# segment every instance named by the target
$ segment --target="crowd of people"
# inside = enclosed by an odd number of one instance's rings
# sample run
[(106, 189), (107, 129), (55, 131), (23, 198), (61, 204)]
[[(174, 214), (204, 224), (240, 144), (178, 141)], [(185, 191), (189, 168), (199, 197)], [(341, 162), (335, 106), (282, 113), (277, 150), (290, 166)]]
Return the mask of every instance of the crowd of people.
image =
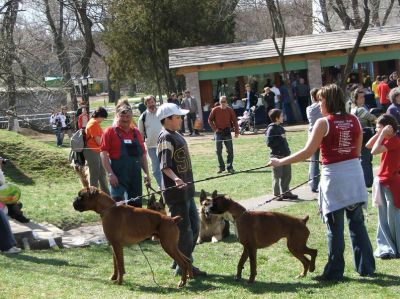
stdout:
[[(303, 149), (292, 155), (283, 125), (285, 107), (274, 86), (265, 86), (264, 100), (270, 123), (265, 131), (266, 143), (270, 150), (270, 164), (273, 168), (273, 192), (277, 199), (298, 199), (297, 195), (290, 192), (291, 164), (311, 158), (309, 173), (311, 191), (319, 193), (319, 204), (321, 216), (327, 228), (328, 242), (328, 261), (319, 280), (342, 280), (344, 273), (344, 214), (347, 218), (353, 251), (355, 270), (362, 276), (373, 276), (375, 271), (375, 257), (385, 259), (400, 257), (400, 167), (400, 138), (398, 134), (400, 87), (392, 86), (387, 93), (387, 78), (383, 76), (381, 84), (372, 86), (379, 96), (379, 111), (367, 106), (365, 99), (365, 86), (355, 88), (351, 95), (352, 108), (348, 109), (345, 94), (337, 85), (333, 84), (310, 90), (301, 77), (295, 87), (297, 99), (302, 110), (302, 116), (310, 123), (308, 140)], [(167, 103), (157, 107), (154, 95), (145, 97), (142, 103), (146, 108), (142, 112), (137, 125), (133, 122), (132, 106), (126, 100), (117, 102), (114, 123), (103, 131), (100, 124), (109, 114), (101, 106), (89, 116), (83, 104), (76, 124), (85, 130), (86, 145), (83, 152), (90, 174), (90, 185), (98, 187), (116, 200), (136, 199), (130, 203), (136, 207), (142, 207), (142, 178), (146, 186), (151, 186), (147, 155), (150, 159), (153, 176), (159, 189), (164, 190), (163, 196), (172, 216), (180, 215), (183, 220), (178, 224), (180, 232), (179, 249), (191, 259), (199, 231), (199, 217), (194, 199), (195, 189), (191, 160), (184, 134), (184, 117), (186, 117), (190, 136), (198, 134), (195, 124), (199, 114), (196, 101), (187, 90), (184, 94), (172, 94)], [(208, 121), (214, 133), (215, 148), (218, 164), (218, 174), (225, 170), (234, 174), (232, 130), (235, 138), (239, 136), (238, 122), (234, 110), (229, 106), (227, 96), (220, 96), (218, 104), (211, 111)], [(374, 188), (374, 202), (378, 207), (379, 219), (378, 223), (377, 248), (374, 253), (364, 222), (363, 208), (368, 202), (367, 186)], [(52, 115), (51, 122), (55, 129), (58, 144), (62, 144), (62, 132), (68, 130), (70, 122), (63, 108), (60, 113)], [(244, 109), (249, 109), (259, 101), (250, 86), (246, 84), (246, 92), (240, 102)], [(375, 179), (372, 170), (372, 155), (382, 154), (380, 170)], [(13, 237), (7, 237), (6, 245), (1, 244), (1, 250), (17, 251)], [(1, 229), (9, 236), (9, 228), (0, 209)], [(207, 275), (204, 271), (194, 267), (194, 276)], [(222, 151), (224, 144), (227, 152), (227, 162), (223, 160)], [(175, 272), (179, 274), (180, 268), (174, 263)], [(400, 82), (396, 76), (392, 75), (392, 81)], [(280, 96), (286, 94), (280, 90)]]

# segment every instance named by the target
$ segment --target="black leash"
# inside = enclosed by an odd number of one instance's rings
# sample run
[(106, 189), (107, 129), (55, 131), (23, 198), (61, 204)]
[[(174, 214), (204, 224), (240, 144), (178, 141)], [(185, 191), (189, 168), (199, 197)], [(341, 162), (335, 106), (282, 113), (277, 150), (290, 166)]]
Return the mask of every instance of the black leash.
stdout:
[[(237, 174), (250, 172), (252, 171), (270, 167), (270, 165), (266, 165), (264, 166), (233, 172), (235, 173), (229, 173), (217, 176), (208, 177), (206, 178), (195, 181), (185, 183), (185, 185), (188, 185), (211, 180), (228, 176), (236, 175)], [(151, 195), (160, 194), (161, 194), (166, 191), (183, 186), (183, 183), (182, 185), (172, 186), (166, 188), (158, 191), (151, 187), (151, 185), (145, 186), (148, 188), (152, 190), (154, 192), (150, 193), (148, 191), (147, 195), (143, 195), (135, 197), (136, 198), (131, 198), (127, 200), (120, 201), (120, 204), (129, 204), (129, 202), (146, 197), (150, 197)]]
[[(197, 183), (211, 180), (234, 175), (242, 173), (247, 173), (253, 171), (262, 169), (270, 167), (270, 165), (264, 165), (266, 166), (254, 167), (256, 168), (247, 169), (240, 171), (236, 171), (233, 173), (229, 173), (216, 176), (213, 176), (198, 180), (190, 182), (184, 183), (187, 185), (193, 184)], [(147, 195), (143, 195), (123, 201), (120, 202), (126, 204), (127, 204), (132, 201), (146, 197), (150, 197), (151, 195), (160, 194), (160, 196), (163, 192), (176, 188), (178, 188), (183, 185), (171, 186), (161, 190), (156, 190), (150, 185), (146, 185), (147, 188), (152, 190), (153, 192), (151, 193), (147, 192)], [(306, 160), (302, 162), (305, 162), (310, 163), (315, 162), (322, 163), (318, 160)], [(299, 186), (303, 185), (313, 179), (311, 179), (299, 185)]]
[(162, 286), (156, 282), (155, 275), (152, 267), (150, 263), (141, 246), (139, 242), (138, 245), (142, 253), (146, 260), (152, 274), (152, 278), (154, 283), (160, 288), (162, 288)]
[(292, 193), (290, 192), (306, 184), (316, 178), (320, 176), (320, 174), (318, 174), (304, 182), (299, 184), (285, 192), (286, 193), (284, 193), (280, 195), (272, 197), (274, 198), (269, 199), (262, 203), (248, 210), (254, 210), (274, 200), (280, 199), (283, 196), (288, 193)]

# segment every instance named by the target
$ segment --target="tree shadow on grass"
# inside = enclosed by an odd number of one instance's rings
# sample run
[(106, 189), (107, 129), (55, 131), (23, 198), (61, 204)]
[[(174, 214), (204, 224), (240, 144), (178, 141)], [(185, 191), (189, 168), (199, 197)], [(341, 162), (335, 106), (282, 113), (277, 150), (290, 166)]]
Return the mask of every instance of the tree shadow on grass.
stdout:
[(11, 179), (14, 183), (21, 185), (34, 185), (34, 183), (33, 179), (26, 175), (19, 169), (16, 166), (12, 161), (8, 161), (6, 165), (3, 170)]
[(82, 268), (88, 268), (88, 266), (87, 265), (75, 264), (71, 264), (69, 261), (60, 259), (50, 258), (40, 258), (24, 254), (20, 254), (16, 255), (9, 255), (8, 257), (16, 260), (29, 262), (32, 263), (48, 265), (53, 266), (64, 266)]

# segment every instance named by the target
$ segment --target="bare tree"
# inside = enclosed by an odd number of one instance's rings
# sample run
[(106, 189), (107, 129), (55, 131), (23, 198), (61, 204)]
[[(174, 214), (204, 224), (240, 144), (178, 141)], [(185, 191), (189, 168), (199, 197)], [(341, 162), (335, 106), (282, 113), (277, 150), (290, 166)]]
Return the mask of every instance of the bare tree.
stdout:
[(357, 53), (362, 40), (369, 26), (370, 22), (370, 10), (368, 6), (368, 0), (363, 0), (364, 8), (363, 6), (364, 14), (364, 22), (363, 20), (362, 26), (359, 32), (358, 33), (356, 41), (352, 49), (348, 55), (347, 61), (343, 74), (341, 81), (341, 87), (345, 90), (347, 79), (352, 69), (356, 55)]
[[(53, 38), (54, 44), (56, 48), (57, 56), (63, 75), (63, 79), (64, 85), (68, 90), (72, 100), (73, 108), (76, 109), (78, 108), (77, 101), (73, 84), (72, 77), (71, 72), (72, 74), (71, 61), (70, 56), (64, 41), (65, 25), (64, 14), (65, 4), (63, 1), (59, 1), (56, 3), (52, 3), (58, 5), (58, 12), (53, 14), (49, 0), (43, 0), (45, 7), (45, 13)], [(58, 16), (57, 24), (54, 15)]]
[(0, 51), (0, 64), (1, 62), (0, 78), (4, 81), (6, 88), (6, 96), (8, 108), (10, 112), (9, 124), (8, 129), (13, 130), (17, 129), (15, 125), (16, 105), (16, 98), (17, 94), (15, 72), (13, 66), (14, 62), (19, 60), (16, 55), (16, 49), (14, 39), (14, 33), (16, 24), (19, 5), (20, 4), (19, 0), (10, 0), (3, 5), (0, 9), (0, 13), (3, 15), (2, 26), (0, 29), (0, 38), (1, 42)]
[[(293, 93), (291, 88), (289, 75), (286, 68), (285, 55), (284, 57), (286, 42), (286, 33), (285, 26), (280, 9), (279, 0), (266, 0), (270, 16), (271, 23), (272, 27), (272, 39), (276, 50), (278, 54), (280, 63), (281, 65), (285, 84), (289, 92), (291, 107), (296, 121), (300, 121), (302, 117), (299, 112), (295, 103)], [(278, 42), (281, 44), (279, 48)], [(277, 38), (281, 38), (278, 40)]]

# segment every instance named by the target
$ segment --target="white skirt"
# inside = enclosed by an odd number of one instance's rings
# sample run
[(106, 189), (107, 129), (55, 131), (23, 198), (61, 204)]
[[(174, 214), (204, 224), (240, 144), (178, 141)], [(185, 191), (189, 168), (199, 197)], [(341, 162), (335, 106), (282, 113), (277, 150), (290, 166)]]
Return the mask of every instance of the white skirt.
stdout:
[(364, 179), (363, 171), (361, 165), (360, 160), (357, 158), (332, 164), (324, 165), (322, 167), (320, 182), (319, 205), (324, 221), (327, 220), (326, 215), (335, 211), (357, 203), (364, 203), (364, 207), (367, 208), (368, 198), (368, 194)]

